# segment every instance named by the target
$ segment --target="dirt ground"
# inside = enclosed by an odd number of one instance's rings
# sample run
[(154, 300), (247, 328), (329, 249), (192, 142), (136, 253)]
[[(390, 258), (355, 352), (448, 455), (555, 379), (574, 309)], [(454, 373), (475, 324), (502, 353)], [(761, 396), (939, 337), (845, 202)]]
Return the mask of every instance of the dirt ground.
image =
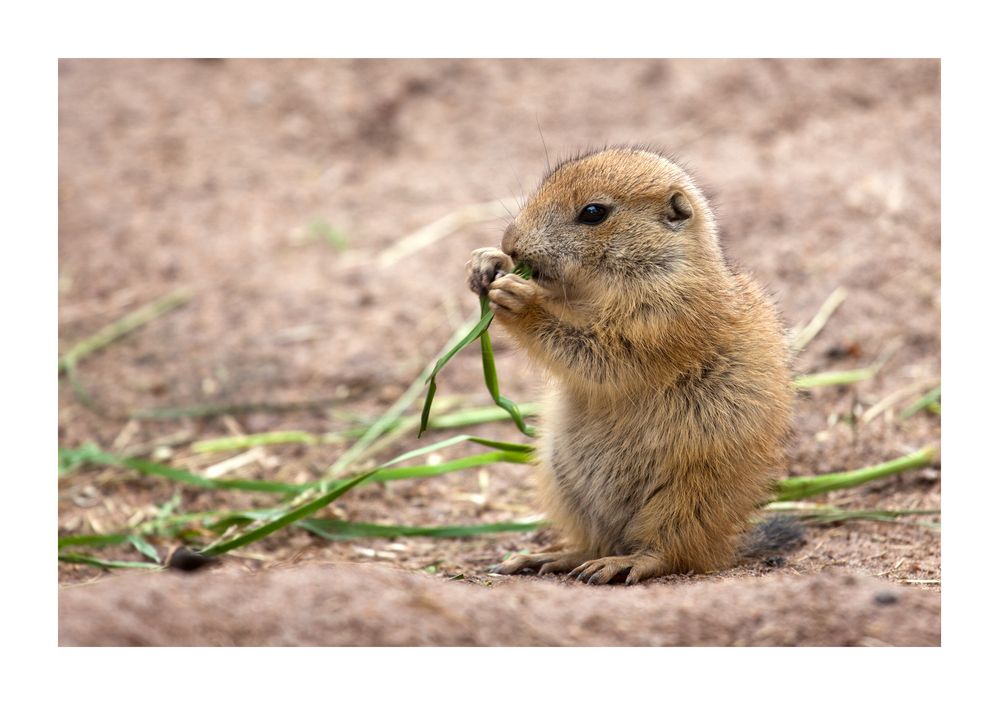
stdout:
[[(938, 61), (427, 61), (72, 61), (59, 68), (59, 352), (137, 307), (182, 287), (193, 294), (188, 303), (82, 361), (78, 377), (93, 401), (86, 406), (64, 379), (59, 391), (59, 445), (73, 448), (89, 442), (121, 454), (143, 454), (198, 473), (240, 453), (195, 454), (191, 442), (236, 433), (299, 429), (323, 434), (375, 417), (397, 398), (478, 302), (463, 286), (463, 265), (472, 248), (498, 244), (505, 219), (472, 224), (391, 264), (382, 255), (401, 238), (463, 206), (510, 197), (511, 209), (530, 192), (547, 166), (539, 123), (552, 160), (604, 143), (653, 143), (678, 154), (713, 196), (729, 258), (757, 276), (775, 296), (790, 327), (806, 322), (835, 288), (845, 287), (848, 298), (797, 362), (800, 373), (858, 368), (886, 358), (876, 377), (852, 386), (812, 390), (799, 396), (789, 474), (845, 470), (881, 462), (939, 440), (939, 417), (925, 412), (900, 420), (899, 411), (936, 384), (940, 374), (940, 82)], [(300, 530), (285, 530), (230, 557), (213, 574), (113, 576), (97, 568), (60, 563), (60, 643), (496, 643), (939, 644), (940, 535), (919, 523), (852, 522), (814, 527), (784, 566), (743, 565), (715, 575), (663, 577), (635, 590), (615, 585), (592, 593), (554, 578), (497, 578), (487, 568), (509, 551), (538, 548), (552, 538), (549, 531), (458, 539), (405, 538), (327, 542)], [(464, 524), (519, 519), (536, 513), (530, 468), (503, 464), (483, 470), (360, 488), (322, 515), (393, 524)], [(59, 534), (112, 532), (155, 515), (158, 507), (176, 498), (182, 511), (272, 505), (270, 496), (199, 491), (115, 469), (86, 467), (59, 480)], [(537, 638), (483, 630), (459, 639), (437, 608), (399, 607), (398, 619), (431, 626), (408, 640), (374, 616), (372, 594), (394, 600), (407, 589), (489, 624), (543, 614), (570, 595), (581, 611), (562, 635), (539, 622)], [(299, 482), (315, 479), (343, 452), (343, 445), (270, 446), (240, 460), (227, 476)], [(821, 499), (844, 507), (939, 508), (940, 468), (919, 470)], [(243, 594), (249, 584), (259, 589), (252, 613), (271, 628), (202, 641), (166, 626), (172, 610), (195, 615)], [(308, 583), (301, 602), (347, 594), (351, 641), (293, 626), (294, 586)], [(522, 402), (539, 398), (541, 376), (497, 329), (494, 339), (503, 393)], [(487, 404), (477, 354), (458, 356), (440, 379), (442, 397), (461, 395), (466, 405)], [(181, 407), (259, 405), (227, 414), (154, 420), (128, 419), (135, 412)], [(103, 635), (84, 611), (144, 625), (146, 638), (124, 625)], [(203, 580), (212, 595), (201, 600), (181, 594), (185, 580)], [(472, 429), (489, 437), (518, 440), (512, 424)], [(381, 460), (417, 444), (414, 433), (382, 451)], [(399, 570), (372, 572), (346, 563), (384, 563)], [(137, 553), (122, 547), (100, 555), (136, 561)], [(657, 599), (680, 607), (651, 619)], [(581, 626), (606, 602), (610, 617)], [(473, 451), (454, 446), (439, 453), (444, 460)], [(305, 409), (275, 409), (275, 405), (308, 401)], [(886, 411), (865, 419), (885, 399)]]

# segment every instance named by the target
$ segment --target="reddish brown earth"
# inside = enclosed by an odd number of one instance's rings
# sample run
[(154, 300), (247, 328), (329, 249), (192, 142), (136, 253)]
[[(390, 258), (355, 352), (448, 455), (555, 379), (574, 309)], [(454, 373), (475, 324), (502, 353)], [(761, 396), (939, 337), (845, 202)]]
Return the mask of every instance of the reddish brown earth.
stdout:
[(209, 575), (131, 575), (92, 586), (64, 589), (60, 603), (61, 644), (68, 645), (183, 645), (220, 646), (355, 645), (550, 646), (647, 645), (651, 646), (736, 645), (796, 646), (923, 645), (939, 643), (940, 605), (934, 593), (883, 585), (880, 581), (836, 571), (811, 576), (773, 575), (754, 579), (752, 587), (732, 580), (669, 585), (649, 584), (631, 590), (609, 586), (561, 585), (537, 579), (509, 579), (487, 590), (379, 567), (303, 566), (248, 575), (225, 571)]
[[(816, 389), (800, 396), (789, 474), (846, 470), (887, 460), (940, 439), (939, 417), (924, 412), (902, 421), (898, 413), (936, 382), (940, 368), (940, 79), (935, 61), (226, 61), (65, 61), (60, 64), (60, 352), (142, 304), (185, 286), (194, 294), (190, 302), (82, 361), (78, 376), (94, 401), (88, 408), (63, 381), (59, 401), (59, 444), (67, 448), (90, 442), (122, 454), (149, 454), (197, 473), (236, 454), (195, 454), (191, 442), (234, 433), (300, 429), (322, 434), (377, 415), (395, 400), (477, 303), (463, 285), (463, 264), (474, 247), (499, 243), (503, 219), (473, 224), (386, 267), (378, 255), (416, 229), (466, 205), (529, 193), (546, 167), (538, 121), (553, 159), (600, 143), (647, 142), (677, 152), (714, 195), (728, 256), (773, 291), (790, 327), (806, 322), (834, 289), (845, 286), (849, 297), (798, 361), (801, 373), (857, 368), (888, 356), (877, 377), (854, 386)], [(60, 563), (60, 638), (63, 643), (194, 643), (196, 635), (172, 623), (172, 613), (209, 619), (218, 627), (204, 643), (712, 643), (939, 644), (940, 533), (918, 524), (854, 522), (809, 528), (807, 542), (781, 568), (747, 564), (712, 576), (662, 578), (638, 589), (565, 587), (557, 577), (497, 579), (486, 570), (507, 551), (538, 548), (550, 537), (547, 531), (450, 540), (418, 538), (326, 542), (300, 530), (288, 529), (229, 557), (226, 566), (202, 576), (111, 576), (96, 568)], [(324, 511), (324, 516), (398, 524), (479, 523), (532, 515), (532, 471), (523, 466), (501, 465), (434, 478), (363, 487)], [(86, 467), (59, 481), (59, 534), (112, 532), (150, 518), (178, 487), (117, 469)], [(929, 467), (821, 499), (844, 507), (939, 508), (941, 470)], [(269, 446), (226, 475), (298, 482), (317, 478), (342, 453), (343, 445)], [(504, 394), (519, 400), (537, 399), (541, 379), (498, 330), (493, 337)], [(128, 420), (129, 413), (158, 408), (325, 400), (306, 410), (271, 409), (160, 421)], [(469, 406), (488, 403), (476, 354), (457, 357), (440, 379), (442, 397), (461, 394)], [(273, 505), (274, 497), (181, 489), (180, 511)], [(249, 592), (255, 596), (253, 626), (225, 603)], [(323, 599), (337, 599), (340, 612), (312, 622), (301, 616)], [(495, 423), (474, 432), (514, 441), (513, 426)], [(381, 460), (416, 445), (415, 433), (380, 451)], [(382, 562), (402, 570), (373, 574), (344, 562)], [(854, 421), (891, 394), (894, 403), (870, 421)], [(123, 547), (100, 551), (103, 557), (136, 560), (139, 554)], [(394, 615), (374, 614), (380, 598), (395, 607)], [(872, 601), (886, 589), (898, 598), (888, 605)], [(442, 458), (474, 452), (452, 446)], [(105, 630), (96, 615), (115, 619)]]

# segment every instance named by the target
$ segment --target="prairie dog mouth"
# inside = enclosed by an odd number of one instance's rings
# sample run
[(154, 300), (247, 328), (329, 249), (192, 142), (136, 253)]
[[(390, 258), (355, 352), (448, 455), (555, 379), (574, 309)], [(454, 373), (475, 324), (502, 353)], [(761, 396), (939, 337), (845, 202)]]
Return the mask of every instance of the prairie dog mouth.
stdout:
[(545, 268), (537, 266), (534, 262), (524, 259), (515, 260), (517, 267), (527, 267), (530, 273), (527, 277), (543, 286), (554, 283), (554, 279)]

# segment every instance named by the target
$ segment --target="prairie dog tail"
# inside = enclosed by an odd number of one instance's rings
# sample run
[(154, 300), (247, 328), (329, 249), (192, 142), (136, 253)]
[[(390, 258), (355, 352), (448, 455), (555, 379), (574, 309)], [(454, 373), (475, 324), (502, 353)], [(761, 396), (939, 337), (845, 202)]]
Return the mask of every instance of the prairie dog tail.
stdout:
[(801, 522), (793, 518), (782, 516), (773, 516), (767, 518), (755, 526), (746, 534), (743, 546), (740, 552), (740, 557), (746, 559), (775, 559), (792, 549), (804, 543), (804, 528)]

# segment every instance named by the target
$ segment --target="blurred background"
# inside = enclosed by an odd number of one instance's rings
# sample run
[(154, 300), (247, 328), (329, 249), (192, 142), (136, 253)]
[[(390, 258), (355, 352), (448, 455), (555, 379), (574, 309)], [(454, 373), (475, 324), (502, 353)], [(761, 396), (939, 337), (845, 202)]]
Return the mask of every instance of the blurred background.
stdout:
[[(394, 60), (67, 60), (59, 65), (59, 354), (137, 309), (166, 297), (176, 306), (80, 360), (59, 390), (59, 445), (65, 449), (91, 445), (124, 456), (141, 456), (211, 477), (312, 481), (341, 456), (349, 441), (198, 453), (196, 442), (222, 436), (289, 430), (334, 433), (375, 418), (401, 395), (478, 303), (465, 288), (463, 266), (473, 248), (498, 244), (506, 221), (552, 163), (586, 148), (618, 143), (651, 144), (675, 153), (713, 197), (729, 258), (771, 290), (789, 327), (801, 326), (842, 286), (847, 297), (797, 362), (801, 374), (881, 366), (874, 377), (851, 386), (814, 389), (802, 394), (791, 451), (791, 475), (845, 470), (888, 460), (939, 439), (939, 415), (921, 413), (902, 419), (899, 411), (938, 384), (940, 359), (940, 85), (939, 61)], [(325, 512), (341, 519), (399, 524), (477, 523), (525, 517), (533, 513), (531, 471), (524, 466), (500, 465), (418, 482), (365, 486)], [(169, 513), (267, 504), (257, 495), (224, 496), (100, 465), (67, 466), (59, 492), (60, 534), (108, 533)], [(333, 542), (289, 529), (237, 554), (248, 566), (335, 559), (386, 561), (417, 570), (475, 577), (506, 551), (540, 546), (546, 532), (453, 541), (418, 538)], [(867, 532), (834, 525), (795, 558), (800, 571), (835, 562), (891, 579), (939, 583), (939, 536), (922, 528), (893, 523)], [(832, 497), (845, 506), (939, 507), (938, 467)], [(440, 377), (440, 396), (451, 409), (488, 404), (477, 353), (459, 355)], [(493, 334), (503, 392), (523, 403), (538, 400), (541, 378), (499, 330)], [(65, 563), (60, 578), (71, 583), (97, 574), (95, 567)], [(418, 445), (413, 431), (383, 449), (381, 459)], [(494, 424), (479, 433), (516, 441), (512, 424)], [(195, 526), (180, 538), (199, 540), (205, 529)], [(130, 548), (112, 547), (108, 556), (128, 557)], [(450, 448), (434, 460), (461, 455)]]

